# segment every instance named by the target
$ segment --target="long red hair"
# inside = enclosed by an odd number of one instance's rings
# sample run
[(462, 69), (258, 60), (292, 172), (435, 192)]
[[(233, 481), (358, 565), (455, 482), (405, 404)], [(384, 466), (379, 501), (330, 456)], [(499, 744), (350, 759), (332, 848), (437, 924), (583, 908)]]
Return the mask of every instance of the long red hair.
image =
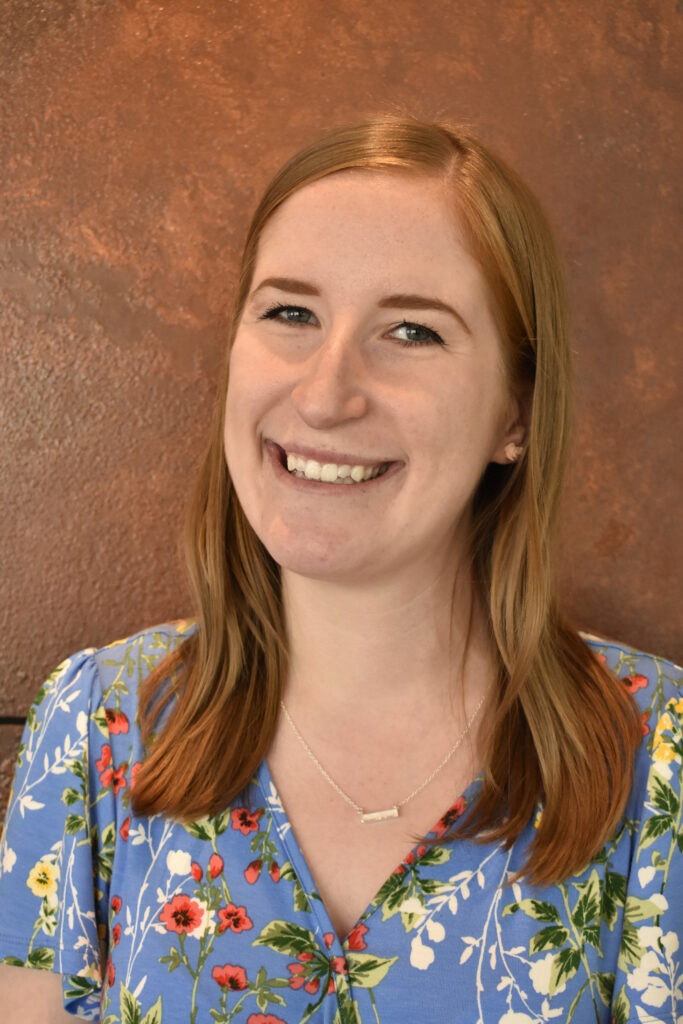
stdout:
[[(259, 238), (270, 216), (291, 193), (322, 177), (352, 167), (441, 177), (449, 187), (493, 295), (504, 344), (504, 357), (511, 390), (533, 394), (525, 453), (518, 464), (488, 467), (473, 498), (472, 566), (499, 665), (499, 685), (482, 713), (489, 719), (482, 788), (466, 814), (439, 843), (465, 838), (513, 844), (541, 800), (545, 809), (522, 871), (535, 884), (551, 884), (579, 870), (618, 827), (631, 784), (633, 756), (641, 738), (638, 709), (624, 686), (607, 671), (557, 606), (553, 573), (553, 537), (569, 445), (571, 382), (566, 300), (560, 263), (547, 221), (535, 197), (512, 170), (463, 126), (385, 115), (332, 131), (291, 158), (270, 182), (252, 219), (244, 249), (235, 306), (207, 452), (196, 483), (186, 531), (187, 562), (194, 592), (198, 629), (154, 669), (140, 690), (139, 719), (147, 754), (131, 795), (136, 814), (164, 813), (186, 821), (222, 810), (234, 797), (243, 795), (272, 742), (288, 660), (279, 569), (246, 520), (227, 473), (223, 447), (223, 425), (229, 353), (250, 287)], [(154, 731), (163, 710), (170, 711), (158, 736)]]

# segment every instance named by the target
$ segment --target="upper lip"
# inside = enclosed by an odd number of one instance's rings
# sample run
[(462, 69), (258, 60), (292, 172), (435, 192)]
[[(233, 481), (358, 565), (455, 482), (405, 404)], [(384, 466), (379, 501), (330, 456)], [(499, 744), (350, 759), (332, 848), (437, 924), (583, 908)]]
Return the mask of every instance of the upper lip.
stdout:
[(297, 455), (314, 460), (321, 464), (344, 464), (353, 466), (360, 465), (365, 467), (382, 465), (396, 460), (378, 458), (374, 459), (358, 455), (324, 449), (319, 449), (296, 443), (296, 442), (280, 444), (276, 442), (267, 440), (266, 443), (272, 444), (287, 454)]

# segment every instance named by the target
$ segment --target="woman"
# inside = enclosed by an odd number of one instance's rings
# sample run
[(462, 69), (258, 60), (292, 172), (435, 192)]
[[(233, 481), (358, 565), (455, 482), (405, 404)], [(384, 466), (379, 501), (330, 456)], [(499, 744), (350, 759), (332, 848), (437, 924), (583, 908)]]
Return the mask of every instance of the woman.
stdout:
[(675, 1021), (680, 988), (677, 932), (681, 931), (681, 671), (661, 659), (575, 631), (556, 607), (550, 547), (568, 446), (569, 354), (563, 286), (551, 235), (537, 203), (517, 177), (465, 129), (387, 116), (333, 132), (292, 158), (270, 184), (255, 214), (245, 246), (226, 372), (188, 530), (189, 563), (197, 599), (197, 621), (171, 623), (67, 660), (49, 677), (29, 714), (0, 854), (0, 975), (13, 1020), (63, 1020), (68, 1012), (107, 1022), (245, 1021), (252, 1023), (448, 1020), (504, 1024), (538, 1021)]

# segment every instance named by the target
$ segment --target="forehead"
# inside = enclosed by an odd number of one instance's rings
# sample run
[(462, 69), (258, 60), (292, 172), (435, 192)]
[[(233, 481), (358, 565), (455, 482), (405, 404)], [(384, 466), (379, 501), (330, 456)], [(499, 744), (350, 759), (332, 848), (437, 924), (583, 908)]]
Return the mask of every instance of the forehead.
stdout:
[(452, 293), (455, 281), (463, 288), (483, 289), (482, 273), (469, 249), (453, 193), (437, 177), (404, 172), (354, 169), (334, 173), (301, 188), (286, 199), (265, 225), (259, 241), (256, 268), (257, 275), (295, 272), (319, 278), (329, 268), (346, 279), (370, 285), (410, 288), (423, 287)]

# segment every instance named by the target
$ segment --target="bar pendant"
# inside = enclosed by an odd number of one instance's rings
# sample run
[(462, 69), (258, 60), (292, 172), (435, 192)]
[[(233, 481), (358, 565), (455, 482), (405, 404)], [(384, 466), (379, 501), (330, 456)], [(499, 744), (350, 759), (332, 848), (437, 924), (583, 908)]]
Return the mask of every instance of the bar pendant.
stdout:
[(395, 818), (399, 816), (398, 807), (395, 805), (390, 808), (384, 810), (380, 810), (372, 812), (360, 812), (361, 822), (367, 822), (380, 821), (392, 818)]

